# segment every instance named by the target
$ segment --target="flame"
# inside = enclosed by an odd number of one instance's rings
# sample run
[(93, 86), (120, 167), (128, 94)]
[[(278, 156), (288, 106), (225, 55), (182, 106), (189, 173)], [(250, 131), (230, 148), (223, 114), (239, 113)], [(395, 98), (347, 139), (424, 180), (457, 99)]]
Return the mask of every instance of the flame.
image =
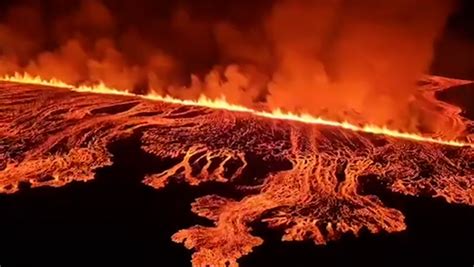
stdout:
[(152, 93), (145, 95), (138, 95), (127, 91), (111, 88), (101, 82), (95, 85), (86, 85), (74, 86), (54, 78), (48, 80), (43, 78), (25, 73), (16, 73), (13, 75), (7, 75), (0, 77), (0, 81), (39, 85), (55, 87), (66, 88), (77, 92), (81, 92), (138, 97), (144, 99), (182, 105), (208, 107), (208, 108), (240, 112), (250, 113), (257, 116), (274, 119), (294, 121), (303, 123), (323, 125), (337, 127), (353, 131), (387, 136), (415, 141), (432, 143), (459, 147), (468, 146), (474, 148), (474, 144), (453, 140), (444, 140), (440, 138), (429, 137), (414, 133), (404, 132), (387, 128), (388, 127), (368, 124), (367, 125), (359, 126), (346, 121), (341, 122), (328, 120), (305, 113), (300, 114), (289, 112), (285, 112), (280, 109), (277, 109), (270, 112), (256, 110), (227, 102), (224, 96), (217, 99), (211, 99), (202, 94), (198, 100), (183, 100), (174, 98), (168, 95), (163, 96)]
[(20, 74), (22, 73), (15, 72), (15, 74), (10, 76), (6, 75), (0, 78), (0, 80), (5, 81), (19, 83), (31, 84), (47, 86), (66, 88), (72, 88), (74, 87), (70, 85), (54, 78), (47, 80), (49, 79), (43, 79), (42, 77), (38, 76), (31, 75), (27, 73)]

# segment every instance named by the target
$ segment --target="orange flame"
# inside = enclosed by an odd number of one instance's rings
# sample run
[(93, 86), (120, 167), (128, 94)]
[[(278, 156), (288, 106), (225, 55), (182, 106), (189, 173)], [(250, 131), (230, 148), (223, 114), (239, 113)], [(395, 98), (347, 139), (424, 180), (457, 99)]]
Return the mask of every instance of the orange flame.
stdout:
[(273, 110), (272, 112), (260, 111), (227, 102), (224, 96), (217, 99), (211, 99), (202, 94), (198, 100), (183, 100), (174, 98), (168, 95), (164, 96), (151, 93), (147, 95), (139, 95), (126, 91), (114, 89), (109, 87), (103, 83), (90, 86), (83, 85), (79, 86), (71, 85), (56, 79), (44, 79), (38, 76), (34, 76), (27, 73), (16, 73), (13, 75), (7, 75), (0, 77), (0, 81), (49, 86), (56, 87), (67, 88), (73, 91), (82, 92), (128, 96), (137, 97), (150, 100), (183, 105), (208, 107), (208, 108), (250, 113), (257, 116), (274, 119), (294, 121), (303, 123), (324, 125), (337, 127), (358, 132), (363, 132), (378, 135), (383, 135), (403, 139), (460, 147), (467, 146), (474, 148), (474, 144), (453, 140), (445, 140), (438, 138), (424, 136), (414, 133), (409, 133), (391, 129), (384, 126), (379, 126), (370, 124), (359, 126), (346, 121), (340, 122), (328, 120), (305, 113), (298, 114), (290, 112), (285, 112), (280, 109)]
[(68, 88), (72, 88), (74, 87), (70, 85), (54, 78), (52, 79), (43, 79), (42, 77), (38, 76), (31, 75), (27, 73), (23, 73), (23, 74), (15, 72), (15, 74), (10, 76), (6, 75), (0, 78), (0, 80), (5, 81), (19, 83), (31, 84), (48, 86), (57, 87)]

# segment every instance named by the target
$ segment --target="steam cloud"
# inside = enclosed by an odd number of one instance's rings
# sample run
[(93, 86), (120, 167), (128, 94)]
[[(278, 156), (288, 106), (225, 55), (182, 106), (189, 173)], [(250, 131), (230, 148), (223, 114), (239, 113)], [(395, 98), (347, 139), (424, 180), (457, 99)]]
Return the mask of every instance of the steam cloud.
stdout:
[(204, 0), (200, 1), (109, 1), (105, 0), (59, 1), (30, 1), (2, 2), (0, 33), (0, 75), (22, 70), (48, 78), (55, 77), (70, 83), (88, 83), (102, 81), (112, 87), (144, 93), (150, 90), (183, 98), (195, 98), (202, 94), (212, 97), (224, 96), (231, 102), (247, 105), (265, 101), (271, 108), (280, 107), (293, 111), (304, 111), (339, 119), (351, 117), (379, 124), (395, 124), (403, 129), (417, 127), (419, 110), (412, 104), (416, 94), (414, 86), (417, 79), (428, 70), (433, 52), (433, 45), (452, 8), (452, 2), (445, 0), (394, 0), (390, 1), (368, 0), (313, 0), (252, 1), (257, 2)]

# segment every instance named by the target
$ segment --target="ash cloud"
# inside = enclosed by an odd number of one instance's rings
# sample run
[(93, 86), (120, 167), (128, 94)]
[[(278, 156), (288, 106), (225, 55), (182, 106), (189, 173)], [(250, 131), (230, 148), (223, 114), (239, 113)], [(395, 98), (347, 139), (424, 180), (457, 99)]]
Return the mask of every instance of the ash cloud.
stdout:
[(412, 128), (418, 126), (421, 111), (416, 106), (415, 81), (428, 70), (431, 62), (434, 43), (453, 7), (452, 1), (438, 0), (398, 0), (388, 1), (322, 0), (306, 1), (302, 0), (258, 1), (254, 2), (205, 0), (201, 1), (119, 1), (95, 0), (69, 1), (54, 0), (44, 1), (23, 0), (2, 2), (0, 30), (0, 74), (24, 71), (49, 78), (54, 77), (76, 84), (103, 81), (109, 86), (141, 93), (152, 91), (184, 98), (195, 98), (202, 94), (212, 97), (225, 96), (231, 102), (247, 105), (264, 102), (271, 108), (279, 107), (292, 111), (307, 112), (332, 118), (366, 121), (379, 124), (395, 124), (400, 128)]

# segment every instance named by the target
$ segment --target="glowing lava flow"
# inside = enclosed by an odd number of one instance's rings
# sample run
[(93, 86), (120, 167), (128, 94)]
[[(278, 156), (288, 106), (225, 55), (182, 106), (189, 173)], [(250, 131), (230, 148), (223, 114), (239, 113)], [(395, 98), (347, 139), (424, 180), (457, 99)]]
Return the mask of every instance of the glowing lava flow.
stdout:
[(378, 135), (382, 135), (422, 142), (426, 142), (459, 147), (465, 146), (474, 147), (474, 144), (452, 140), (447, 140), (419, 135), (419, 134), (403, 132), (391, 129), (384, 126), (370, 125), (359, 126), (345, 121), (341, 122), (328, 120), (305, 113), (299, 114), (289, 112), (285, 112), (280, 109), (273, 110), (272, 112), (260, 111), (227, 102), (224, 96), (218, 99), (210, 99), (203, 95), (197, 100), (183, 100), (174, 98), (170, 96), (162, 96), (155, 94), (140, 95), (117, 89), (111, 88), (103, 83), (90, 86), (83, 85), (79, 86), (73, 86), (54, 78), (50, 80), (28, 74), (16, 73), (10, 76), (7, 75), (0, 78), (1, 81), (57, 87), (64, 88), (79, 92), (83, 92), (129, 96), (137, 97), (145, 99), (189, 106), (199, 106), (230, 111), (250, 113), (262, 117), (283, 120), (287, 120), (311, 124), (317, 124), (338, 127), (349, 130), (359, 132), (363, 132)]
[[(264, 242), (263, 238), (253, 235), (252, 225), (263, 223), (269, 230), (276, 229), (281, 232), (283, 241), (311, 240), (320, 246), (350, 233), (357, 235), (363, 230), (372, 233), (403, 231), (407, 226), (402, 211), (385, 204), (382, 195), (392, 192), (396, 194), (439, 198), (451, 203), (474, 206), (474, 151), (469, 144), (439, 140), (375, 127), (366, 127), (324, 120), (307, 115), (299, 115), (275, 111), (271, 113), (230, 104), (223, 99), (211, 100), (203, 97), (196, 101), (182, 100), (154, 95), (143, 96), (111, 89), (102, 84), (91, 87), (75, 87), (56, 80), (50, 81), (26, 75), (18, 75), (3, 78), (14, 83), (0, 83), (0, 194), (11, 194), (29, 187), (53, 186), (60, 187), (74, 181), (88, 181), (99, 175), (99, 170), (126, 170), (123, 176), (159, 190), (171, 183), (183, 183), (194, 186), (204, 183), (226, 183), (225, 190), (219, 186), (191, 203), (191, 210), (197, 215), (212, 221), (203, 225), (196, 225), (178, 231), (171, 237), (173, 241), (193, 250), (192, 266), (238, 266), (239, 260)], [(458, 115), (452, 107), (446, 106), (443, 115), (449, 119)], [(437, 81), (430, 81), (427, 86), (450, 88)], [(106, 171), (113, 183), (115, 171)], [(110, 149), (114, 146), (126, 145), (123, 149)], [(150, 231), (156, 231), (156, 227), (150, 225)], [(412, 142), (405, 139), (424, 142)]]

